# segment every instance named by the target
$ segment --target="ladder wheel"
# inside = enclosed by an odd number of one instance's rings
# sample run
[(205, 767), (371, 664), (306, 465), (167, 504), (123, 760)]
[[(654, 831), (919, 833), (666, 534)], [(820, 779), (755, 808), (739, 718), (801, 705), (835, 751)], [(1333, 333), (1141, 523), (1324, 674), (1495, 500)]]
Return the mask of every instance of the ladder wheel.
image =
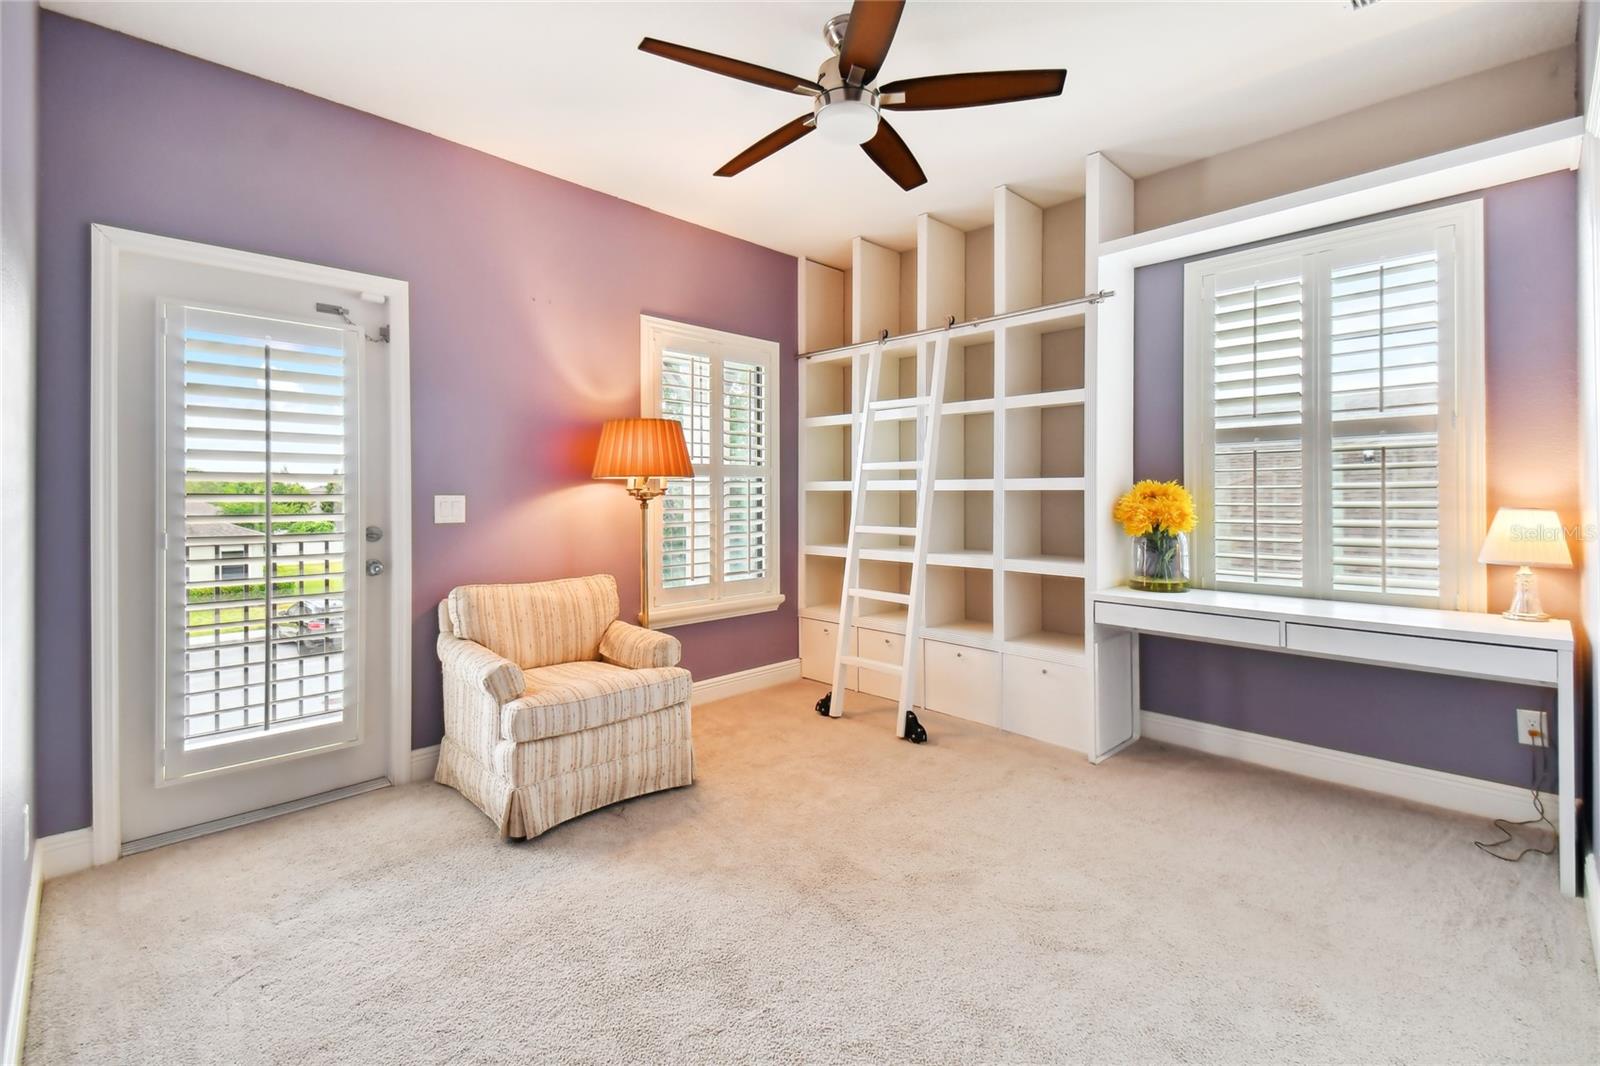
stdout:
[(903, 739), (915, 744), (925, 743), (928, 739), (928, 734), (925, 728), (920, 722), (913, 711), (908, 711), (906, 716), (905, 735)]
[(821, 716), (830, 716), (832, 693), (829, 692), (816, 702), (815, 709), (817, 714)]

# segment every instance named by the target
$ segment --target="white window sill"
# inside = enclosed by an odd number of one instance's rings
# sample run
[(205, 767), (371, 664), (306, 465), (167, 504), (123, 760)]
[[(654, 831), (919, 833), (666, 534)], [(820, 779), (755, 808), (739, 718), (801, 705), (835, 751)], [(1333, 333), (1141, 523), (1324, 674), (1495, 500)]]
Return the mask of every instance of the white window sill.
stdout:
[(776, 611), (785, 602), (785, 596), (779, 592), (698, 603), (672, 604), (651, 608), (651, 628), (662, 629), (702, 622)]

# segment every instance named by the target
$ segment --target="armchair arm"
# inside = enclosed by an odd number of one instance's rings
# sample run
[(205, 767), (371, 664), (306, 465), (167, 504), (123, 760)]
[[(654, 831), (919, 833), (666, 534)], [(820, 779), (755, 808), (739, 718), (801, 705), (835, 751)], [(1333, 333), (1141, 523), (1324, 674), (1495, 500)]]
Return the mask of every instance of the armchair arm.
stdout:
[(523, 673), (515, 664), (476, 642), (441, 634), (438, 640), (438, 653), (444, 672), (476, 685), (493, 698), (501, 706), (523, 696), (525, 684)]
[(601, 660), (629, 669), (677, 666), (681, 659), (681, 645), (678, 639), (668, 634), (645, 629), (620, 620), (613, 620), (603, 634), (598, 648)]

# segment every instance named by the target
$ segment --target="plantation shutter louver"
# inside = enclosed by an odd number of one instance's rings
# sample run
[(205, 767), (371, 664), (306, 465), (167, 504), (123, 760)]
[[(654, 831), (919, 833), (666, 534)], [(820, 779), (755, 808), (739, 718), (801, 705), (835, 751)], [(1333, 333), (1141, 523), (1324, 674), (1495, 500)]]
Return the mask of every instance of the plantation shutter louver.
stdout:
[(1440, 593), (1440, 494), (1439, 439), (1440, 338), (1438, 255), (1431, 251), (1333, 270), (1329, 304), (1332, 443), (1332, 583), (1335, 590), (1434, 596)]
[(350, 357), (342, 330), (202, 308), (168, 306), (168, 338), (178, 338), (175, 369), (182, 383), (167, 398), (168, 514), (167, 546), (174, 602), (168, 612), (169, 688), (186, 749), (342, 720), (349, 696), (344, 660), (347, 607), (345, 587), (353, 494), (349, 448), (353, 426)]
[(1297, 588), (1303, 581), (1305, 544), (1302, 441), (1305, 371), (1305, 327), (1304, 284), (1300, 276), (1292, 274), (1217, 292), (1213, 297), (1211, 327), (1214, 548), (1216, 578)]
[(724, 475), (722, 509), (722, 576), (724, 581), (748, 581), (763, 578), (767, 569), (768, 478), (762, 474), (735, 472), (740, 468), (758, 469), (766, 465), (768, 444), (765, 369), (757, 365), (729, 360), (723, 363), (722, 397), (722, 423)]
[(704, 355), (665, 351), (661, 360), (661, 415), (681, 422), (691, 462), (698, 473), (693, 478), (669, 479), (662, 506), (661, 580), (664, 588), (683, 588), (708, 585), (711, 580), (712, 555), (711, 484), (705, 469), (711, 458), (711, 360)]

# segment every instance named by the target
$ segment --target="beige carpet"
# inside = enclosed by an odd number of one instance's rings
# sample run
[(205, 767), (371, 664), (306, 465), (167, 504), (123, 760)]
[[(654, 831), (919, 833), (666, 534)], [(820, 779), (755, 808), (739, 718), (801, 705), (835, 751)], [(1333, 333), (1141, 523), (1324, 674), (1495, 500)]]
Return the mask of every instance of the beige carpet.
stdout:
[(799, 683), (696, 709), (697, 785), (596, 812), (528, 844), (506, 845), (462, 798), (430, 784), (385, 791), (139, 856), (46, 886), (27, 1042), (28, 1063), (342, 1063), (540, 1061), (1591, 1061), (1600, 1056), (1600, 995), (1580, 902), (1560, 898), (1551, 860), (1496, 863), (1473, 850), (1476, 821), (1146, 743), (1099, 767), (1043, 745), (930, 714), (934, 742), (919, 748), (893, 739), (886, 710), (828, 722), (810, 712), (821, 686)]

